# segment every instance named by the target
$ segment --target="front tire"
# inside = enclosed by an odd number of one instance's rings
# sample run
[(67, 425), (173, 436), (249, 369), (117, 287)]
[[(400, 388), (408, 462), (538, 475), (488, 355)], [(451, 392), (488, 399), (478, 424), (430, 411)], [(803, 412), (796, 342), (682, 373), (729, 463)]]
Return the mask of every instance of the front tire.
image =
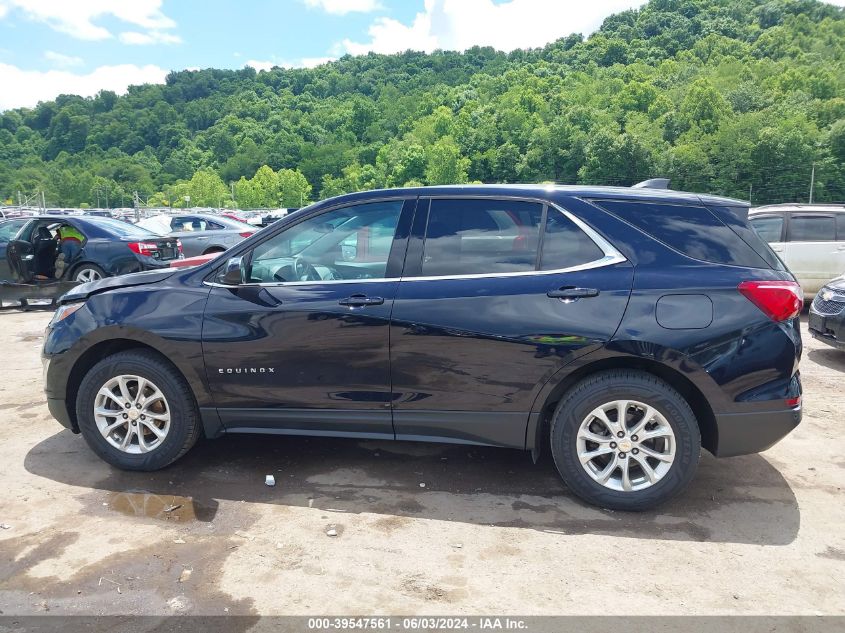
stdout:
[(562, 399), (555, 412), (551, 426), (551, 448), (556, 467), (568, 487), (577, 495), (589, 503), (612, 510), (644, 511), (664, 503), (681, 492), (693, 478), (700, 458), (701, 440), (697, 420), (686, 400), (672, 387), (657, 377), (645, 372), (629, 370), (611, 370), (592, 375), (575, 385)]
[(156, 353), (148, 350), (130, 350), (107, 357), (98, 363), (86, 374), (79, 388), (76, 406), (77, 419), (81, 433), (91, 449), (107, 463), (125, 470), (153, 471), (166, 467), (186, 453), (197, 442), (201, 427), (198, 410), (188, 384), (178, 371), (165, 359)]

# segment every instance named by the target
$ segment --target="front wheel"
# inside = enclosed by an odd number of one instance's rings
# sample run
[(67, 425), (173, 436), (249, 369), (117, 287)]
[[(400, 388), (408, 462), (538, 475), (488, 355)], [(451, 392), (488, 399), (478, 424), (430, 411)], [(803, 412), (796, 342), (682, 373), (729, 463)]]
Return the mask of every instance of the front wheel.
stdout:
[(551, 428), (551, 447), (556, 467), (567, 485), (580, 497), (588, 502), (608, 509), (638, 511), (650, 509), (667, 501), (682, 491), (694, 476), (701, 453), (700, 429), (690, 406), (678, 392), (662, 380), (643, 371), (612, 370), (591, 375), (576, 385), (564, 396), (555, 413)]
[(198, 411), (188, 384), (175, 368), (165, 359), (154, 352), (146, 350), (129, 350), (106, 358), (95, 365), (85, 376), (79, 388), (76, 406), (77, 419), (82, 435), (93, 451), (105, 461), (121, 469), (149, 471), (165, 467), (186, 453), (197, 441), (201, 429)]

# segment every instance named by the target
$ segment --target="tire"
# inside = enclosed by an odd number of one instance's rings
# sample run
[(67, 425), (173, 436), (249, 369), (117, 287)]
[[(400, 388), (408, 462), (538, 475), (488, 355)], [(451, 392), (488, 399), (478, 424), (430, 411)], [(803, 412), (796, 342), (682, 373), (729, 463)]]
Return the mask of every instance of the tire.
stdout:
[[(72, 271), (71, 277), (74, 281), (78, 281), (82, 282), (99, 280), (107, 276), (102, 268), (95, 264), (86, 263), (80, 265)], [(90, 277), (92, 278), (86, 279), (83, 277)]]
[[(594, 374), (578, 383), (564, 395), (556, 410), (551, 424), (550, 439), (551, 450), (557, 470), (566, 484), (577, 496), (591, 504), (613, 510), (646, 511), (666, 502), (680, 493), (694, 477), (701, 454), (701, 437), (696, 417), (686, 400), (672, 387), (652, 374), (633, 370), (611, 370)], [(625, 408), (625, 432), (617, 425), (621, 406)], [(609, 470), (611, 474), (605, 483), (599, 482)], [(594, 454), (584, 466), (579, 455), (585, 459)], [(642, 432), (634, 434), (641, 423)], [(601, 420), (601, 412), (608, 423)]]
[[(193, 447), (201, 433), (200, 418), (193, 394), (184, 378), (165, 358), (150, 350), (130, 350), (107, 357), (91, 368), (82, 381), (78, 392), (76, 411), (79, 428), (89, 447), (107, 463), (125, 470), (150, 471), (164, 468), (178, 459)], [(103, 396), (101, 390), (121, 376), (143, 379), (147, 385), (143, 390), (147, 397), (140, 399), (128, 411), (137, 408), (136, 418), (124, 421), (123, 411), (116, 399)], [(118, 446), (133, 422), (133, 434), (124, 450)], [(108, 406), (122, 415), (95, 415), (95, 405), (101, 411)], [(129, 395), (134, 396), (140, 384), (140, 380), (126, 382)], [(103, 425), (121, 424), (107, 438), (101, 430)], [(159, 438), (150, 427), (154, 423), (159, 433), (164, 433), (164, 438)], [(141, 400), (146, 400), (149, 406), (140, 407)], [(145, 411), (149, 417), (146, 421), (140, 418)], [(156, 389), (164, 398), (154, 398)], [(115, 387), (112, 393), (119, 394), (122, 389)], [(166, 427), (163, 419), (165, 415), (169, 418)], [(135, 428), (143, 431), (143, 440)], [(153, 422), (154, 414), (160, 417)], [(148, 449), (142, 451), (141, 443)]]

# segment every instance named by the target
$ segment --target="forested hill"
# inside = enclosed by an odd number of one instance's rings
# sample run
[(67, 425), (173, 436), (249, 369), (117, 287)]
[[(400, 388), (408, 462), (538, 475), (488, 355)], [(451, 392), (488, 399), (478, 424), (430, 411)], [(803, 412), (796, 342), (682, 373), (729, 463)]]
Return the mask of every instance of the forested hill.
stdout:
[(93, 98), (62, 95), (53, 101), (0, 114), (0, 202), (44, 189), (48, 204), (129, 206), (134, 190), (152, 204), (179, 203), (187, 193), (197, 205), (230, 204), (233, 189), (238, 206), (300, 206), (300, 202), (364, 188), (471, 181), (627, 184), (655, 175), (672, 177), (673, 187), (736, 196), (756, 203), (807, 200), (814, 163), (816, 201), (845, 201), (845, 11), (814, 0), (653, 0), (641, 10), (612, 15), (588, 40), (573, 34), (540, 49), (504, 54), (485, 47), (465, 51), (350, 57), (313, 69), (181, 71), (169, 75), (165, 85), (134, 86), (124, 97), (105, 91)]

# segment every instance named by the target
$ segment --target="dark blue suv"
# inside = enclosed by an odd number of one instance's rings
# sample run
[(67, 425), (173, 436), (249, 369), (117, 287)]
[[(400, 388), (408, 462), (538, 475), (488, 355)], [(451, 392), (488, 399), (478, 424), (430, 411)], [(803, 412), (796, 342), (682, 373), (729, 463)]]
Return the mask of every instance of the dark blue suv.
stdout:
[(801, 387), (799, 378), (801, 289), (781, 262), (748, 226), (746, 203), (728, 199), (644, 188), (479, 185), (369, 191), (326, 200), (297, 212), (239, 244), (217, 260), (193, 269), (142, 273), (82, 285), (64, 297), (48, 331), (43, 349), (48, 404), (59, 423), (81, 434), (101, 458), (123, 469), (150, 470), (165, 467), (188, 451), (201, 435), (211, 438), (230, 433), (261, 433), (484, 444), (540, 452), (548, 446), (564, 482), (579, 496), (603, 507), (632, 510), (647, 509), (676, 495), (693, 477), (702, 447), (720, 457), (763, 451), (789, 433), (801, 420)]

